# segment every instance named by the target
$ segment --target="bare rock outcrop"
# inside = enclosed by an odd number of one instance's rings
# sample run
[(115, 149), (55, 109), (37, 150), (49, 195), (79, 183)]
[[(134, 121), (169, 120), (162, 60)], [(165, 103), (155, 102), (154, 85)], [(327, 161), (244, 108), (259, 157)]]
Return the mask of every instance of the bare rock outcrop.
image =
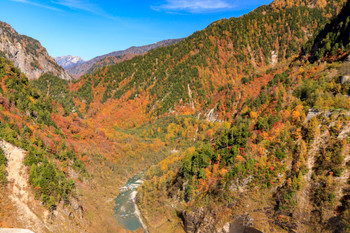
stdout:
[(32, 231), (27, 229), (11, 228), (0, 228), (0, 233), (35, 233)]
[(23, 162), (26, 152), (20, 148), (17, 147), (3, 140), (0, 141), (0, 146), (3, 150), (8, 160), (7, 170), (9, 183), (8, 187), (10, 191), (9, 198), (13, 203), (17, 210), (17, 217), (20, 221), (24, 223), (27, 228), (33, 229), (41, 232), (47, 229), (44, 224), (42, 220), (35, 214), (28, 204), (34, 200), (34, 197), (29, 190), (29, 186), (27, 182), (28, 178), (28, 174), (24, 171), (26, 170), (23, 164)]
[(70, 80), (71, 76), (61, 67), (57, 64), (54, 58), (50, 57), (45, 48), (41, 45), (39, 41), (24, 35), (19, 35), (11, 26), (4, 22), (0, 22), (0, 56), (12, 61), (15, 67), (19, 68), (29, 79), (35, 79), (39, 78), (43, 74), (49, 72), (63, 79)]

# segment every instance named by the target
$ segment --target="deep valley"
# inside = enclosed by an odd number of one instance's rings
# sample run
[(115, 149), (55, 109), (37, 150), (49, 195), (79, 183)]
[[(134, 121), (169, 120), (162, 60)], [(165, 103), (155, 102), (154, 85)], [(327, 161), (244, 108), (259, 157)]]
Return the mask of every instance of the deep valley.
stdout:
[(72, 56), (59, 58), (66, 70), (56, 63), (39, 41), (17, 33), (9, 24), (0, 21), (0, 230), (6, 228), (20, 228), (38, 232), (202, 232), (238, 233), (249, 232), (350, 232), (350, 0), (276, 0), (239, 17), (219, 20), (183, 39), (162, 41), (148, 46), (135, 47), (101, 56), (87, 61)]

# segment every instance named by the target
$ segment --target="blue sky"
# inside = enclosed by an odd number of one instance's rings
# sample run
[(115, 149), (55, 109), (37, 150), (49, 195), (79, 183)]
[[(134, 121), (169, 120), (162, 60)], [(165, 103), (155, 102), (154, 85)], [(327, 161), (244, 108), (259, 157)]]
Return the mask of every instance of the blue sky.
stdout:
[(115, 0), (0, 0), (0, 20), (8, 23), (19, 33), (38, 39), (47, 50), (51, 56), (73, 55), (80, 56), (85, 60), (114, 51), (126, 49), (131, 46), (139, 46), (149, 44), (166, 39), (182, 38), (190, 35), (195, 31), (203, 29), (212, 22), (224, 18), (237, 17), (263, 4), (268, 4), (273, 0), (158, 0), (154, 1), (146, 0), (127, 0), (123, 1)]

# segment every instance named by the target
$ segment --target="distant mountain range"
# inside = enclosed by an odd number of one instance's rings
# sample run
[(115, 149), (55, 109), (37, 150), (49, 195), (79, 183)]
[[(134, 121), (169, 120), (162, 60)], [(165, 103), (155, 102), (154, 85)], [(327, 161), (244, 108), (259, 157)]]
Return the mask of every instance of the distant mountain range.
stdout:
[(70, 80), (71, 76), (61, 67), (57, 64), (53, 58), (49, 56), (46, 49), (41, 45), (39, 41), (27, 36), (18, 34), (9, 24), (0, 21), (0, 57), (3, 57), (13, 62), (14, 66), (18, 68), (30, 79), (37, 79), (43, 74), (49, 72), (63, 79)]
[(71, 66), (80, 64), (85, 62), (81, 57), (77, 56), (76, 56), (66, 55), (68, 56), (63, 56), (55, 57), (56, 62), (65, 69), (70, 67)]
[[(178, 43), (183, 40), (182, 38), (180, 39), (170, 39), (139, 47), (133, 46), (125, 50), (117, 51), (109, 53), (104, 55), (98, 56), (90, 60), (83, 62), (78, 61), (74, 64), (75, 59), (80, 57), (69, 56), (61, 57), (56, 57), (56, 62), (58, 63), (68, 71), (68, 73), (75, 77), (79, 77), (86, 73), (91, 73), (98, 68), (106, 65), (110, 65), (118, 63), (124, 60), (128, 60), (137, 55), (143, 54), (154, 48), (163, 47), (171, 45)], [(72, 58), (70, 63), (68, 62), (63, 64), (61, 61), (62, 58), (66, 58), (68, 59)]]

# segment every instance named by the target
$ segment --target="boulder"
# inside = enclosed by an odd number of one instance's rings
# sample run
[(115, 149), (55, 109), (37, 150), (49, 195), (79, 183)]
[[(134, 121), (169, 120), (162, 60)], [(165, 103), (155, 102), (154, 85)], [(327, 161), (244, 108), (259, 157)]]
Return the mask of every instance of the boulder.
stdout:
[(340, 84), (344, 84), (346, 82), (350, 80), (350, 75), (343, 75), (345, 76), (340, 76), (339, 78), (339, 82)]

